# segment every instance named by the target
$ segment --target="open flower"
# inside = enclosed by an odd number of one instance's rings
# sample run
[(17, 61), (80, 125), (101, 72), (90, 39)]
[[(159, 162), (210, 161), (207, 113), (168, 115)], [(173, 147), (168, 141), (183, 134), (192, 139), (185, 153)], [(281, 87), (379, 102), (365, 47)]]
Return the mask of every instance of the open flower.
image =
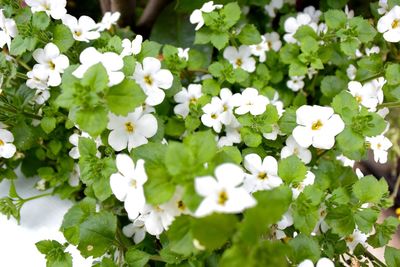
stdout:
[(145, 216), (141, 215), (139, 217), (135, 219), (132, 223), (123, 227), (122, 231), (125, 236), (129, 237), (133, 237), (135, 244), (137, 244), (143, 241), (145, 237), (146, 233), (145, 222), (143, 217)]
[(249, 113), (255, 116), (263, 114), (266, 110), (266, 107), (270, 102), (268, 98), (262, 95), (259, 95), (257, 89), (253, 88), (247, 88), (240, 94), (238, 93), (233, 96), (233, 100), (234, 106), (238, 106), (238, 108), (236, 108), (235, 113), (241, 115), (248, 113)]
[(67, 12), (66, 7), (67, 1), (65, 0), (25, 0), (26, 4), (31, 7), (32, 14), (33, 13), (44, 11), (45, 12), (54, 19), (61, 19), (65, 16)]
[(354, 96), (357, 102), (367, 108), (371, 111), (375, 111), (377, 106), (379, 102), (378, 97), (378, 92), (375, 88), (371, 83), (367, 83), (363, 86), (360, 82), (356, 81), (350, 81), (348, 84), (348, 88), (350, 93)]
[(135, 39), (132, 41), (131, 41), (128, 39), (124, 39), (122, 42), (123, 51), (122, 51), (121, 55), (122, 57), (139, 54), (141, 50), (141, 46), (143, 41), (143, 37), (140, 35), (136, 35)]
[(197, 177), (195, 180), (195, 191), (204, 198), (195, 213), (196, 216), (200, 217), (208, 215), (214, 212), (229, 213), (238, 213), (255, 205), (256, 201), (244, 188), (238, 186), (244, 181), (244, 171), (239, 167), (231, 163), (225, 163), (215, 168), (215, 174), (216, 180), (213, 176)]
[(275, 158), (271, 156), (267, 156), (262, 160), (260, 156), (256, 154), (247, 154), (244, 159), (244, 167), (252, 174), (245, 174), (244, 187), (247, 191), (251, 193), (262, 190), (269, 190), (280, 186), (283, 182), (281, 178), (277, 175), (278, 169), (278, 164)]
[(373, 152), (375, 162), (379, 162), (379, 163), (383, 164), (387, 162), (388, 150), (393, 145), (389, 139), (387, 138), (383, 135), (384, 134), (378, 136), (372, 137), (366, 137), (366, 140), (369, 144)]
[(112, 25), (116, 25), (116, 24), (119, 19), (121, 15), (119, 12), (113, 12), (115, 13), (107, 12), (103, 15), (102, 21), (99, 23), (98, 24), (98, 31), (102, 31), (111, 29)]
[(265, 5), (264, 8), (268, 15), (272, 18), (273, 18), (277, 15), (276, 14), (275, 12), (283, 7), (284, 0), (271, 0), (269, 4)]
[(186, 49), (181, 48), (177, 48), (178, 50), (178, 57), (183, 60), (188, 61), (189, 59), (189, 54), (190, 48), (184, 48)]
[(292, 155), (296, 155), (299, 158), (306, 164), (307, 164), (311, 161), (312, 157), (310, 150), (299, 145), (293, 137), (291, 134), (287, 139), (286, 142), (286, 146), (282, 148), (281, 153), (281, 158), (286, 158)]
[(309, 170), (306, 174), (306, 176), (301, 182), (293, 184), (291, 184), (292, 190), (292, 195), (293, 199), (297, 199), (300, 194), (301, 193), (302, 193), (307, 186), (314, 184), (315, 178), (315, 174), (310, 171)]
[(334, 114), (332, 107), (324, 107), (315, 105), (313, 106), (304, 105), (296, 110), (296, 121), (298, 125), (293, 131), (293, 136), (296, 142), (301, 146), (307, 148), (312, 145), (317, 148), (326, 149), (331, 149), (335, 142), (335, 136), (341, 132), (342, 132), (345, 126), (343, 121), (338, 114)]
[(98, 63), (101, 63), (105, 68), (107, 72), (109, 80), (108, 86), (112, 86), (121, 83), (124, 78), (124, 74), (121, 70), (124, 65), (122, 58), (117, 54), (112, 52), (100, 53), (96, 49), (92, 47), (87, 47), (80, 55), (80, 60), (81, 64), (73, 73), (74, 76), (81, 79), (89, 68)]
[(387, 0), (379, 0), (379, 3), (378, 4), (379, 8), (377, 10), (378, 14), (382, 15), (388, 12), (389, 10), (389, 9), (388, 5)]
[(234, 117), (229, 125), (225, 125), (225, 131), (226, 135), (219, 138), (218, 143), (218, 147), (229, 146), (231, 146), (236, 143), (240, 143), (241, 141), (241, 136), (240, 131), (241, 125), (235, 117)]
[(377, 30), (381, 33), (383, 33), (383, 36), (386, 41), (391, 42), (399, 42), (400, 40), (400, 6), (395, 5), (386, 15), (385, 15), (379, 19), (377, 26)]
[(256, 65), (256, 61), (251, 57), (252, 53), (252, 52), (249, 46), (241, 45), (238, 50), (236, 47), (230, 46), (226, 47), (223, 53), (223, 57), (231, 63), (235, 69), (240, 68), (250, 73), (255, 71)]
[(130, 219), (134, 219), (138, 217), (139, 213), (145, 205), (145, 198), (144, 194), (143, 185), (147, 180), (147, 176), (144, 167), (144, 160), (140, 159), (136, 162), (136, 167), (133, 161), (128, 155), (124, 154), (118, 154), (116, 158), (116, 164), (118, 172), (111, 175), (110, 180), (110, 185), (113, 193), (117, 199), (124, 202), (124, 207), (127, 212)]
[(279, 51), (282, 45), (279, 34), (275, 32), (270, 32), (272, 33), (266, 33), (265, 35), (261, 36), (262, 40), (260, 44), (254, 45), (250, 45), (251, 53), (254, 55), (259, 57), (259, 61), (263, 63), (266, 59), (266, 52), (271, 50), (278, 51)]
[(40, 64), (36, 64), (32, 69), (32, 70), (27, 73), (28, 80), (27, 80), (26, 84), (29, 88), (33, 89), (37, 89), (43, 91), (48, 89), (48, 86), (49, 74), (46, 67)]
[(172, 85), (173, 81), (173, 76), (170, 71), (165, 69), (161, 69), (161, 63), (158, 59), (151, 57), (147, 57), (143, 59), (143, 64), (137, 63), (133, 77), (138, 84), (140, 85), (144, 92), (147, 96), (146, 103), (149, 105), (154, 106), (162, 103), (165, 97), (164, 89), (165, 90), (169, 89)]
[(209, 13), (215, 10), (215, 9), (219, 9), (223, 7), (222, 5), (214, 5), (214, 3), (213, 1), (209, 1), (209, 2), (204, 3), (202, 7), (199, 9), (195, 9), (190, 16), (190, 23), (193, 24), (197, 24), (195, 29), (196, 31), (200, 29), (204, 24), (204, 19), (202, 15), (202, 13)]
[(97, 30), (98, 26), (95, 21), (91, 18), (87, 16), (81, 16), (78, 21), (78, 19), (71, 15), (67, 14), (62, 19), (63, 24), (67, 26), (73, 34), (73, 38), (78, 41), (86, 42), (100, 38), (100, 34)]
[(12, 133), (9, 131), (5, 129), (0, 129), (0, 158), (4, 158), (8, 159), (14, 156), (16, 149), (15, 145), (11, 143), (14, 141), (14, 137)]
[(115, 115), (111, 113), (109, 115), (109, 120), (107, 128), (111, 130), (108, 139), (110, 146), (116, 151), (120, 151), (126, 148), (130, 151), (131, 149), (142, 145), (148, 143), (147, 139), (153, 137), (157, 132), (158, 126), (156, 118), (151, 114), (143, 114), (142, 107), (137, 107), (134, 112), (130, 113), (125, 117)]
[(190, 107), (189, 109), (190, 104), (196, 104), (198, 100), (202, 95), (202, 85), (200, 84), (189, 84), (188, 89), (184, 88), (174, 96), (174, 100), (178, 103), (174, 108), (174, 110), (175, 114), (180, 115), (184, 118), (186, 118), (189, 113), (190, 109)]
[(314, 31), (316, 31), (318, 27), (317, 25), (308, 14), (303, 13), (299, 13), (296, 18), (294, 17), (290, 17), (285, 21), (284, 26), (286, 33), (283, 37), (286, 42), (289, 43), (296, 43), (297, 41), (294, 37), (294, 35), (298, 29), (299, 28), (304, 25), (311, 27)]
[(60, 50), (56, 45), (52, 43), (48, 43), (42, 50), (42, 48), (36, 49), (33, 53), (33, 57), (38, 63), (41, 67), (35, 71), (45, 71), (48, 75), (48, 80), (47, 84), (50, 86), (57, 86), (61, 84), (61, 75), (64, 71), (69, 65), (69, 59), (64, 55), (60, 54)]
[(294, 76), (289, 78), (291, 78), (291, 80), (287, 81), (286, 86), (291, 89), (292, 91), (296, 92), (303, 88), (305, 84), (303, 80), (304, 80), (305, 76)]
[(360, 230), (356, 229), (355, 229), (352, 234), (344, 238), (346, 244), (350, 251), (354, 251), (358, 244), (360, 244), (365, 247), (367, 246), (366, 242), (368, 237), (368, 235), (361, 232)]
[(0, 48), (4, 47), (5, 44), (7, 44), (9, 50), (11, 47), (11, 38), (13, 38), (18, 34), (18, 30), (16, 24), (14, 20), (9, 18), (6, 18), (3, 13), (3, 9), (0, 9)]

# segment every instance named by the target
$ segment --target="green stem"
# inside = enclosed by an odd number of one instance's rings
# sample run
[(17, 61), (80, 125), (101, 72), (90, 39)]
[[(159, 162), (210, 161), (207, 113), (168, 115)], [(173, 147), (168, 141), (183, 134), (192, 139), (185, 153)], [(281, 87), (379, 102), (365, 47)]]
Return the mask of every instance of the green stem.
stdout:
[(17, 58), (15, 59), (17, 63), (28, 71), (30, 71), (33, 69), (24, 62)]
[[(23, 111), (21, 111), (22, 114), (32, 119), (34, 119), (41, 120), (42, 118), (41, 116), (34, 114)], [(14, 109), (3, 106), (0, 105), (0, 111), (1, 109), (15, 114), (19, 113), (19, 111)]]
[(199, 68), (201, 69), (187, 69), (187, 71), (192, 72), (200, 72), (208, 74), (209, 73), (207, 69)]
[(53, 194), (51, 193), (44, 193), (46, 194), (37, 195), (29, 198), (23, 199), (22, 200), (23, 203), (25, 203), (32, 200), (38, 199), (43, 197), (50, 196)]
[(378, 108), (388, 107), (389, 108), (396, 108), (400, 107), (400, 101), (395, 101), (397, 102), (389, 102), (378, 105)]
[(165, 262), (166, 261), (162, 259), (161, 256), (157, 255), (151, 255), (150, 254), (149, 259), (155, 261)]
[(383, 267), (387, 267), (387, 265), (381, 261), (375, 256), (367, 250), (365, 252), (365, 256), (368, 258), (373, 260), (378, 266)]
[(384, 74), (383, 72), (379, 72), (379, 73), (373, 75), (367, 78), (364, 78), (366, 79), (360, 81), (360, 83), (362, 83), (367, 82), (372, 80), (383, 76)]

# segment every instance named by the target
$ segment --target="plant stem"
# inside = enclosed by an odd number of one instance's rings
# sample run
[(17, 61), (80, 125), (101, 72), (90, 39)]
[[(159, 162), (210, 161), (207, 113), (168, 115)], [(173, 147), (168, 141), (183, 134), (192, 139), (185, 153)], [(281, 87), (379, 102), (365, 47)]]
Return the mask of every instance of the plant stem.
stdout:
[(44, 193), (46, 194), (37, 195), (29, 198), (23, 199), (22, 198), (23, 203), (33, 200), (48, 196), (50, 196), (53, 194), (51, 193)]
[(202, 68), (198, 69), (189, 69), (186, 71), (193, 72), (198, 72), (207, 73), (205, 74), (209, 73), (207, 69), (203, 69)]
[(378, 108), (386, 107), (391, 108), (395, 108), (400, 107), (400, 101), (395, 101), (397, 102), (389, 102), (378, 105)]
[(160, 257), (162, 256), (156, 255), (151, 255), (150, 254), (149, 259), (155, 261), (166, 262)]
[(398, 193), (400, 185), (400, 176), (398, 176), (392, 193), (390, 196), (390, 198), (395, 199)]
[(28, 71), (30, 71), (33, 69), (24, 62), (17, 58), (15, 59), (17, 63)]
[(368, 258), (373, 260), (378, 266), (383, 267), (387, 267), (387, 265), (381, 261), (375, 256), (370, 252), (367, 249), (365, 252), (365, 256), (368, 257)]
[(373, 75), (367, 78), (364, 78), (366, 79), (360, 81), (360, 83), (362, 83), (378, 78), (383, 76), (384, 74), (383, 72), (379, 72), (379, 73)]

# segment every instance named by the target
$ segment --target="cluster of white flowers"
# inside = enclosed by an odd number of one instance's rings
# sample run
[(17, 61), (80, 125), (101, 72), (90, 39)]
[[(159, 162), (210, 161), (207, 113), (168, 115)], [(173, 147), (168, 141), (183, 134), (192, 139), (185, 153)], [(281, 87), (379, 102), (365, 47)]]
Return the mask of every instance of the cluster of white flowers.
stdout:
[(13, 19), (7, 18), (4, 16), (3, 9), (0, 9), (0, 48), (3, 48), (6, 44), (9, 50), (11, 46), (11, 40), (18, 34), (18, 30), (15, 22)]

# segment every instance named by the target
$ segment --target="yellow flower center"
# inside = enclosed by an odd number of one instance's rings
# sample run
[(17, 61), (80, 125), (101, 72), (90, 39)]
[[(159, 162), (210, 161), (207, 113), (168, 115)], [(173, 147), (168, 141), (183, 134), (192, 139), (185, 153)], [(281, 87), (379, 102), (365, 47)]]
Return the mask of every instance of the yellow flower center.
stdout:
[(380, 150), (382, 146), (379, 142), (377, 145), (378, 150), (379, 148)]
[(297, 147), (295, 149), (294, 147), (293, 153), (294, 155), (298, 155), (299, 151)]
[(400, 26), (400, 20), (396, 19), (392, 22), (391, 27), (394, 29)]
[(79, 37), (83, 34), (82, 33), (80, 30), (76, 30), (75, 33), (76, 36)]
[(355, 99), (358, 103), (361, 103), (362, 101), (362, 97), (358, 95), (357, 96), (356, 94)]
[(131, 180), (130, 182), (130, 186), (134, 188), (138, 187), (137, 186), (137, 184), (136, 180)]
[(135, 127), (131, 122), (127, 122), (126, 124), (125, 122), (125, 127), (127, 132), (132, 133), (134, 132), (135, 128)]
[(153, 80), (151, 76), (150, 75), (146, 75), (144, 78), (145, 83), (150, 86), (153, 84)]
[(313, 123), (311, 128), (313, 129), (311, 130), (320, 130), (318, 129), (322, 128), (323, 125), (321, 121), (319, 120), (317, 120), (317, 121)]
[(216, 114), (212, 114), (211, 117), (213, 119), (217, 119), (218, 117), (218, 115)]
[(4, 141), (0, 139), (0, 146), (2, 146), (6, 143)]
[(51, 70), (54, 70), (55, 68), (55, 64), (51, 61), (48, 62), (48, 63)]
[(228, 111), (228, 107), (225, 103), (223, 106), (224, 113), (226, 111)]
[(260, 172), (257, 177), (258, 179), (263, 180), (267, 179), (268, 177), (266, 173), (264, 172)]
[(351, 235), (345, 238), (346, 242), (349, 242), (350, 243), (354, 241), (354, 237)]
[(239, 67), (241, 67), (243, 63), (241, 59), (239, 58), (237, 59), (236, 60), (235, 64)]
[(221, 191), (218, 196), (218, 204), (223, 205), (225, 204), (228, 199), (228, 195), (227, 195), (226, 191)]
[(183, 211), (187, 208), (186, 207), (182, 200), (181, 200), (177, 202), (178, 209), (182, 211)]
[(197, 98), (193, 97), (190, 99), (190, 104), (191, 104), (195, 105), (197, 102)]

